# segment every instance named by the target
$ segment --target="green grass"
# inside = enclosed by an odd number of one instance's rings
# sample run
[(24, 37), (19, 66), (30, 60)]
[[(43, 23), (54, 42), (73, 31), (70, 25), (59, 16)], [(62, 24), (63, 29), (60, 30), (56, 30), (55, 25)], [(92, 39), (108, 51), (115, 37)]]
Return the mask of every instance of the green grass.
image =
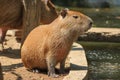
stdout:
[[(96, 27), (100, 27), (115, 28), (120, 28), (120, 19), (115, 18), (118, 17), (120, 17), (120, 7), (114, 8), (75, 8), (67, 7), (71, 10), (73, 10), (81, 12), (87, 15), (93, 19), (94, 23), (94, 25), (92, 26)], [(57, 6), (57, 9), (60, 10), (64, 8), (64, 7)]]

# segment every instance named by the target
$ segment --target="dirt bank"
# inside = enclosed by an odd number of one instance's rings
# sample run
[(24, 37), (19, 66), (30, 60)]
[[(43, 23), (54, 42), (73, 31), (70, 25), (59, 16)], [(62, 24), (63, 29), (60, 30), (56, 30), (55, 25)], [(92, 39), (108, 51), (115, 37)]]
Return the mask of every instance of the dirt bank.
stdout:
[(91, 28), (90, 30), (83, 35), (78, 38), (79, 41), (95, 41), (108, 42), (120, 42), (120, 29), (118, 28)]

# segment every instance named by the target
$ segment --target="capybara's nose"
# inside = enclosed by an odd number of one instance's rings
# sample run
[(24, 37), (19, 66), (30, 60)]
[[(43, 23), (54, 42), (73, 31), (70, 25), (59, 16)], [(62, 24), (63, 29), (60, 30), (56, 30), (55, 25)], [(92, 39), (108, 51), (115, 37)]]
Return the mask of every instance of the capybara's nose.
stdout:
[(90, 21), (89, 26), (92, 27), (93, 22), (91, 22)]
[(91, 28), (93, 23), (93, 21), (94, 20), (90, 19), (89, 26), (89, 28)]

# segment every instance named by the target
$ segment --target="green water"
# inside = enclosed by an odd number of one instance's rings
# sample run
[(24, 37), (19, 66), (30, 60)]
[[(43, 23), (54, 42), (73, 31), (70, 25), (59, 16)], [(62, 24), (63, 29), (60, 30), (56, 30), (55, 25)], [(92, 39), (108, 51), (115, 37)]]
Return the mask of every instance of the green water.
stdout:
[(89, 80), (120, 80), (120, 43), (115, 43), (99, 42), (80, 42), (80, 43), (84, 48), (85, 49), (88, 62), (88, 63), (89, 68), (88, 66), (89, 73)]

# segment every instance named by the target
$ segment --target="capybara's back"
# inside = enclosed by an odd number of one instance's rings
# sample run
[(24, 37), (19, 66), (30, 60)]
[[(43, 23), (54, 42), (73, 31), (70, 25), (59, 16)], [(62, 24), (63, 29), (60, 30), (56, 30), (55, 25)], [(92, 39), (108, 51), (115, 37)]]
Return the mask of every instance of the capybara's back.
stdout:
[(89, 29), (92, 25), (92, 20), (88, 17), (79, 12), (71, 11), (64, 9), (64, 11), (63, 9), (57, 19), (52, 22), (52, 23), (47, 25), (39, 26), (32, 31), (30, 33), (26, 39), (22, 47), (21, 52), (21, 56), (23, 63), (24, 64), (26, 68), (31, 69), (37, 68), (42, 69), (48, 69), (48, 75), (53, 77), (57, 77), (58, 75), (55, 74), (55, 67), (57, 63), (60, 63), (60, 72), (63, 73), (64, 71), (65, 61), (68, 54), (70, 50), (74, 40), (76, 40), (78, 36)]

